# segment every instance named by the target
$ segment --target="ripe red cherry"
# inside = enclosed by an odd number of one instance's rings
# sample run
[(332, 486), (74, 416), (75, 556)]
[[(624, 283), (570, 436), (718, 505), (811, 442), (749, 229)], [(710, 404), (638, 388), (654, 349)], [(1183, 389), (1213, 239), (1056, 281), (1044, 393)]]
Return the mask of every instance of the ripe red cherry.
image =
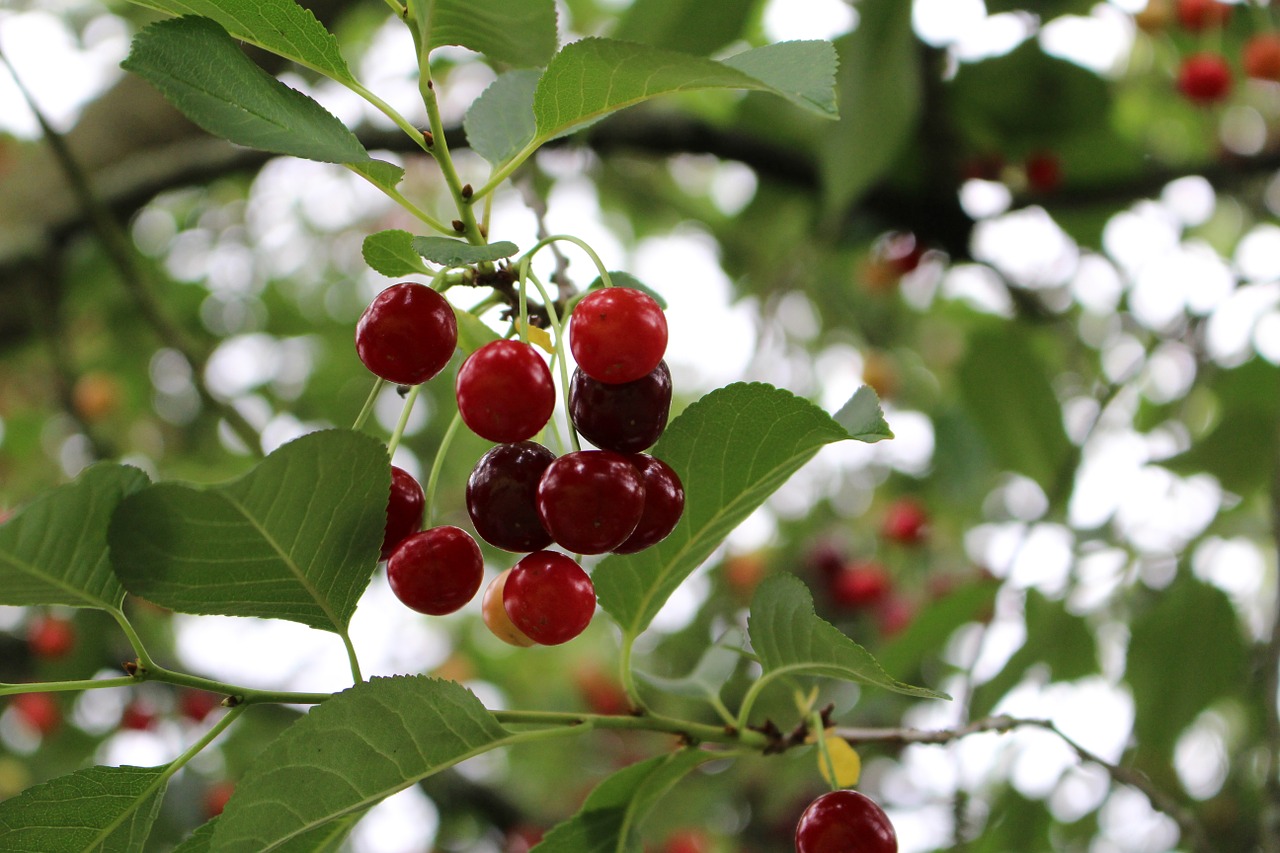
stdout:
[(626, 456), (606, 450), (582, 450), (563, 455), (548, 466), (538, 485), (536, 500), (540, 519), (554, 541), (567, 550), (580, 554), (601, 554), (621, 546), (637, 527), (645, 509), (645, 491), (642, 473)]
[(605, 383), (591, 378), (579, 368), (575, 370), (570, 384), (569, 413), (575, 427), (579, 433), (597, 447), (622, 453), (637, 453), (651, 447), (661, 435), (667, 424), (672, 394), (671, 374), (664, 360), (659, 362), (656, 368), (639, 379), (623, 383)]
[(437, 375), (449, 361), (457, 344), (457, 321), (452, 307), (439, 293), (424, 285), (405, 281), (382, 291), (366, 309), (356, 326), (355, 339), (358, 356), (370, 371), (387, 381), (409, 385), (422, 383)]
[(628, 457), (641, 473), (645, 493), (642, 515), (634, 530), (622, 544), (613, 549), (614, 553), (627, 554), (634, 553), (649, 547), (665, 539), (675, 527), (683, 513), (685, 498), (683, 486), (677, 474), (665, 463), (654, 457), (642, 453)]
[(206, 818), (210, 819), (221, 814), (234, 792), (235, 784), (229, 780), (223, 780), (213, 784), (206, 790), (204, 800)]
[(539, 353), (529, 344), (512, 340), (500, 340), (486, 344), (468, 356), (459, 369), (455, 385), (458, 408), (464, 422), (476, 434), (492, 442), (509, 443), (530, 439), (546, 425), (554, 411), (556, 394), (550, 369)]
[(928, 515), (924, 508), (914, 500), (909, 498), (902, 498), (892, 503), (888, 508), (882, 521), (881, 532), (885, 539), (902, 545), (915, 545), (923, 542), (927, 535)]
[(384, 536), (380, 552), (380, 560), (387, 560), (398, 544), (410, 535), (420, 530), (423, 522), (425, 507), (425, 495), (419, 483), (409, 473), (398, 467), (391, 466), (392, 480)]
[(221, 695), (207, 691), (195, 689), (185, 689), (179, 694), (178, 703), (179, 713), (188, 720), (197, 723), (203, 722), (214, 710), (221, 706), (223, 699)]
[(525, 441), (495, 446), (482, 456), (471, 473), (466, 489), (466, 505), (473, 524), (480, 537), (493, 546), (508, 551), (525, 553), (544, 549), (552, 543), (552, 538), (541, 523), (536, 506), (537, 487), (545, 470), (557, 458), (551, 450), (535, 442)]
[(534, 642), (543, 645), (559, 645), (572, 639), (584, 631), (594, 614), (596, 599), (592, 580), (573, 559), (562, 553), (550, 551), (537, 551), (523, 558), (512, 568), (503, 590), (504, 608), (515, 627)]
[(480, 587), (483, 577), (483, 560), (479, 547), (468, 533), (454, 526), (439, 526), (408, 536), (393, 552), (387, 563), (387, 577), (393, 592), (401, 602), (413, 610), (430, 615), (441, 615), (455, 612), (472, 599)]
[(1180, 68), (1177, 83), (1178, 90), (1188, 99), (1199, 104), (1210, 104), (1224, 100), (1231, 90), (1231, 71), (1225, 59), (1216, 53), (1201, 52), (1185, 58)]
[(12, 708), (24, 725), (44, 737), (51, 735), (61, 727), (62, 719), (61, 709), (55, 697), (50, 693), (34, 692), (18, 694), (12, 700)]
[(504, 602), (504, 589), (512, 569), (506, 569), (492, 580), (486, 589), (482, 599), (482, 617), (485, 624), (494, 635), (508, 644), (520, 647), (528, 647), (534, 645), (534, 641), (528, 637), (516, 627), (507, 613)]
[(123, 730), (144, 731), (152, 728), (156, 720), (156, 715), (153, 709), (142, 701), (136, 700), (126, 705), (121, 714), (119, 728)]
[(882, 601), (889, 592), (892, 585), (887, 572), (880, 563), (870, 560), (852, 562), (842, 568), (831, 580), (831, 596), (838, 605), (853, 608), (862, 608), (874, 605)]
[(1049, 193), (1058, 189), (1062, 182), (1062, 164), (1060, 158), (1052, 152), (1043, 151), (1030, 154), (1024, 163), (1024, 167), (1028, 185), (1031, 190), (1041, 193)]
[(797, 824), (795, 840), (796, 853), (897, 853), (898, 847), (895, 831), (885, 812), (873, 800), (858, 792), (850, 790), (838, 790), (820, 796), (807, 807)]
[(604, 383), (623, 383), (640, 379), (655, 369), (665, 353), (668, 337), (666, 317), (656, 301), (640, 290), (621, 287), (611, 287), (592, 291), (582, 298), (573, 309), (569, 325), (570, 349), (580, 369), (592, 378)]
[(1242, 64), (1245, 74), (1250, 78), (1280, 82), (1280, 34), (1274, 31), (1258, 32), (1247, 40), (1242, 49)]
[(1231, 13), (1231, 6), (1215, 0), (1179, 0), (1177, 7), (1177, 14), (1179, 21), (1184, 28), (1193, 32), (1199, 32), (1209, 28), (1224, 25)]
[(34, 656), (45, 659), (55, 659), (64, 657), (73, 649), (76, 641), (76, 634), (74, 625), (69, 619), (48, 615), (35, 618), (28, 628), (27, 640), (30, 651)]

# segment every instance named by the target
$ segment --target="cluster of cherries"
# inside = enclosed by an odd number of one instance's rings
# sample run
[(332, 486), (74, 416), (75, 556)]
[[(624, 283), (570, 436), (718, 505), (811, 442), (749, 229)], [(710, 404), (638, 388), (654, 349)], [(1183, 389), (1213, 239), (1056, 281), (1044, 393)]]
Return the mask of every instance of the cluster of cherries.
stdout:
[[(476, 434), (496, 444), (477, 462), (466, 487), (466, 506), (477, 535), (495, 548), (527, 555), (493, 580), (483, 595), (482, 616), (493, 634), (514, 645), (559, 645), (577, 636), (590, 624), (596, 601), (593, 583), (571, 554), (635, 553), (659, 542), (671, 532), (684, 510), (684, 491), (679, 476), (664, 462), (646, 453), (666, 428), (671, 398), (671, 376), (664, 359), (668, 328), (661, 306), (641, 290), (613, 286), (588, 292), (574, 307), (568, 323), (569, 347), (577, 366), (570, 382), (568, 409), (574, 429), (596, 447), (559, 455), (533, 440), (547, 425), (556, 407), (556, 390), (549, 365), (534, 345), (509, 338), (491, 342), (470, 353), (458, 370), (454, 388), (461, 420)], [(394, 467), (382, 553), (392, 591), (411, 609), (434, 616), (454, 612), (473, 598), (483, 581), (483, 559), (475, 539), (461, 528), (445, 525), (422, 530), (425, 498), (421, 487), (407, 471)], [(403, 385), (419, 384), (437, 375), (449, 361), (457, 342), (456, 315), (437, 291), (417, 283), (399, 283), (381, 292), (365, 311), (356, 328), (356, 350), (363, 363), (379, 377)]]
[[(1234, 6), (1217, 0), (1148, 0), (1147, 6), (1135, 15), (1136, 23), (1147, 32), (1162, 32), (1175, 22), (1183, 31), (1196, 34), (1215, 31), (1224, 26), (1231, 16)], [(1194, 103), (1207, 105), (1221, 102), (1229, 97), (1233, 83), (1233, 73), (1230, 61), (1219, 50), (1203, 49), (1189, 54), (1182, 59), (1177, 76), (1177, 88), (1182, 95)], [(1280, 32), (1267, 30), (1255, 33), (1244, 43), (1239, 57), (1241, 69), (1247, 78), (1280, 82)]]

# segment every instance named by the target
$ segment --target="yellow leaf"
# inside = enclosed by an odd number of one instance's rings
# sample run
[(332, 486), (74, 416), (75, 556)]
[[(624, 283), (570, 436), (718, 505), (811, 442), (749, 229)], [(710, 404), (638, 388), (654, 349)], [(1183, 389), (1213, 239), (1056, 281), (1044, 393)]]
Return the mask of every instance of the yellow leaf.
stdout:
[(555, 348), (553, 340), (550, 334), (544, 329), (535, 326), (531, 326), (520, 327), (519, 321), (517, 324), (518, 330), (522, 332), (530, 344), (537, 346), (553, 356), (555, 353)]
[(845, 739), (828, 734), (824, 739), (825, 750), (819, 749), (817, 753), (820, 773), (829, 784), (839, 788), (847, 788), (856, 785), (860, 777), (861, 767), (860, 755)]

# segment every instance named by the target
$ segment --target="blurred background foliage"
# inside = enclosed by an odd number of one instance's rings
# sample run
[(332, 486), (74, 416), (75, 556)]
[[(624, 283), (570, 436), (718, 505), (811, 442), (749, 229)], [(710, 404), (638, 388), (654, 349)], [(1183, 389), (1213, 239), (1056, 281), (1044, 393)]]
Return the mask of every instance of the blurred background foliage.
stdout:
[[(824, 685), (841, 727), (955, 727), (996, 714), (1051, 720), (1089, 753), (1082, 756), (1046, 731), (976, 734), (941, 745), (866, 744), (862, 788), (890, 810), (905, 851), (1280, 851), (1276, 534), (1280, 521), (1280, 84), (1245, 77), (1244, 44), (1280, 21), (1269, 4), (1232, 4), (1224, 25), (1192, 33), (1161, 0), (861, 0), (857, 2), (573, 0), (560, 4), (561, 38), (605, 34), (715, 56), (789, 37), (832, 37), (841, 53), (839, 123), (811, 120), (776, 98), (716, 94), (667, 98), (605, 120), (541, 153), (495, 201), (492, 237), (529, 245), (539, 224), (580, 235), (671, 302), (677, 406), (738, 378), (773, 382), (835, 409), (863, 382), (881, 394), (894, 442), (825, 451), (691, 579), (647, 636), (638, 667), (663, 678), (687, 676), (709, 643), (742, 626), (751, 588), (770, 572), (796, 572), (813, 588), (820, 612), (874, 652), (894, 676), (949, 691), (954, 702), (930, 703)], [(372, 385), (351, 345), (354, 320), (387, 280), (365, 268), (359, 248), (366, 233), (412, 223), (340, 168), (271, 158), (206, 138), (115, 65), (150, 12), (116, 1), (7, 2), (0, 11), (0, 44), (90, 181), (99, 211), (75, 194), (43, 135), (9, 88), (10, 135), (0, 138), (0, 505), (13, 507), (99, 458), (125, 459), (157, 477), (214, 483), (245, 472), (253, 458), (226, 419), (233, 410), (272, 448), (310, 429), (351, 424)], [(601, 733), (472, 761), (375, 810), (353, 837), (353, 850), (525, 850), (527, 838), (571, 813), (602, 775), (671, 746), (663, 737)], [(362, 608), (383, 673), (428, 671), (465, 682), (493, 707), (622, 711), (608, 620), (565, 648), (511, 651), (487, 636), (473, 608), (443, 620), (402, 614), (379, 579)], [(206, 698), (158, 689), (6, 702), (0, 718), (0, 797), (89, 762), (159, 764), (192, 740), (208, 710)], [(712, 767), (684, 783), (644, 828), (652, 851), (790, 851), (795, 817), (823, 785), (809, 752)], [(341, 652), (287, 631), (180, 618), (129, 602), (151, 648), (197, 671), (313, 691)], [(101, 614), (0, 608), (0, 681), (53, 680), (118, 669), (129, 647)], [(375, 0), (304, 2), (335, 31), (363, 81), (412, 116), (416, 83), (407, 37)], [(180, 775), (166, 800), (158, 850), (200, 822), (250, 760), (298, 711), (259, 712)], [(437, 173), (381, 119), (307, 71), (255, 57), (354, 126), (369, 148), (407, 167), (405, 193), (443, 211), (448, 195)], [(395, 461), (425, 475), (453, 410), (449, 381), (429, 386)], [(467, 51), (440, 50), (435, 77), (452, 127), (495, 72)], [(1234, 79), (1222, 100), (1193, 103), (1177, 85), (1185, 58), (1203, 50), (1224, 56)], [(460, 437), (443, 463), (440, 518), (466, 523), (461, 490), (485, 443)], [(368, 429), (386, 438), (401, 408), (388, 388)], [(779, 690), (760, 705), (785, 728), (796, 720), (793, 698)], [(716, 720), (704, 702), (654, 695), (661, 708)], [(112, 258), (112, 227), (129, 237), (136, 266)], [(484, 178), (459, 129), (455, 145), (464, 172)], [(730, 707), (747, 684), (741, 666), (725, 674)], [(574, 257), (567, 272), (579, 288), (595, 275)]]

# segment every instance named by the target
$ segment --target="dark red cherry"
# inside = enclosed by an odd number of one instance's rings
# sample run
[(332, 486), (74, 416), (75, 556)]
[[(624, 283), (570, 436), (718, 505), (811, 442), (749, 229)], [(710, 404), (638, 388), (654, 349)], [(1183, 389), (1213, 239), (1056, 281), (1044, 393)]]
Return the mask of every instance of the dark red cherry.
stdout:
[(457, 344), (457, 320), (452, 308), (442, 295), (431, 288), (417, 283), (407, 282), (393, 285), (380, 293), (366, 309), (356, 326), (355, 339), (358, 356), (370, 371), (387, 381), (410, 385), (422, 383), (437, 375), (449, 361)]
[(795, 844), (796, 853), (897, 853), (898, 847), (895, 831), (888, 817), (878, 804), (861, 793), (850, 790), (838, 790), (822, 795), (811, 803), (802, 815), (796, 829)]
[(649, 547), (666, 538), (677, 524), (683, 512), (685, 497), (683, 486), (677, 474), (665, 463), (655, 457), (637, 453), (629, 458), (641, 473), (645, 494), (644, 509), (635, 529), (621, 545), (613, 549), (615, 553), (627, 554), (634, 553)]
[(387, 560), (398, 544), (410, 535), (420, 530), (423, 522), (425, 506), (425, 495), (420, 485), (412, 475), (397, 466), (391, 466), (392, 480), (384, 536), (379, 559)]
[(637, 289), (621, 287), (611, 287), (589, 292), (574, 306), (569, 325), (569, 340), (571, 352), (580, 369), (589, 376), (601, 382), (612, 383), (630, 382), (644, 377), (657, 367), (665, 352), (668, 336), (667, 322), (662, 309), (652, 297)]
[(472, 537), (460, 528), (449, 526), (440, 526), (416, 533), (402, 541), (387, 562), (387, 576), (394, 594), (407, 606), (419, 612), (432, 615), (443, 615), (458, 610), (474, 597), (483, 580), (483, 559), (479, 548)]
[(470, 429), (482, 438), (499, 443), (511, 443), (530, 439), (546, 425), (554, 411), (556, 392), (549, 367), (533, 346), (515, 340), (498, 340), (485, 345), (473, 352), (462, 364), (457, 375), (455, 386), (458, 408), (463, 420)]
[(550, 551), (537, 551), (523, 558), (512, 568), (503, 588), (504, 608), (514, 626), (525, 636), (541, 645), (558, 645), (576, 637), (588, 626), (594, 613), (596, 602), (594, 588), (590, 578), (573, 559), (562, 553)]
[(482, 456), (473, 470), (466, 487), (466, 505), (473, 524), (479, 536), (493, 546), (508, 551), (525, 553), (544, 549), (554, 541), (539, 519), (536, 501), (537, 488), (543, 474), (556, 457), (552, 451), (536, 442), (523, 441), (497, 445)]
[(659, 361), (658, 366), (640, 379), (623, 383), (605, 383), (591, 378), (579, 368), (575, 370), (570, 384), (569, 411), (574, 425), (580, 434), (597, 447), (622, 453), (638, 453), (652, 446), (661, 435), (667, 424), (672, 394), (671, 375), (665, 361)]
[(598, 554), (608, 552), (623, 544), (636, 528), (644, 512), (645, 494), (642, 475), (626, 456), (607, 450), (582, 450), (563, 455), (549, 465), (540, 481), (537, 492), (537, 506), (540, 519), (554, 541), (567, 550), (580, 554)]

